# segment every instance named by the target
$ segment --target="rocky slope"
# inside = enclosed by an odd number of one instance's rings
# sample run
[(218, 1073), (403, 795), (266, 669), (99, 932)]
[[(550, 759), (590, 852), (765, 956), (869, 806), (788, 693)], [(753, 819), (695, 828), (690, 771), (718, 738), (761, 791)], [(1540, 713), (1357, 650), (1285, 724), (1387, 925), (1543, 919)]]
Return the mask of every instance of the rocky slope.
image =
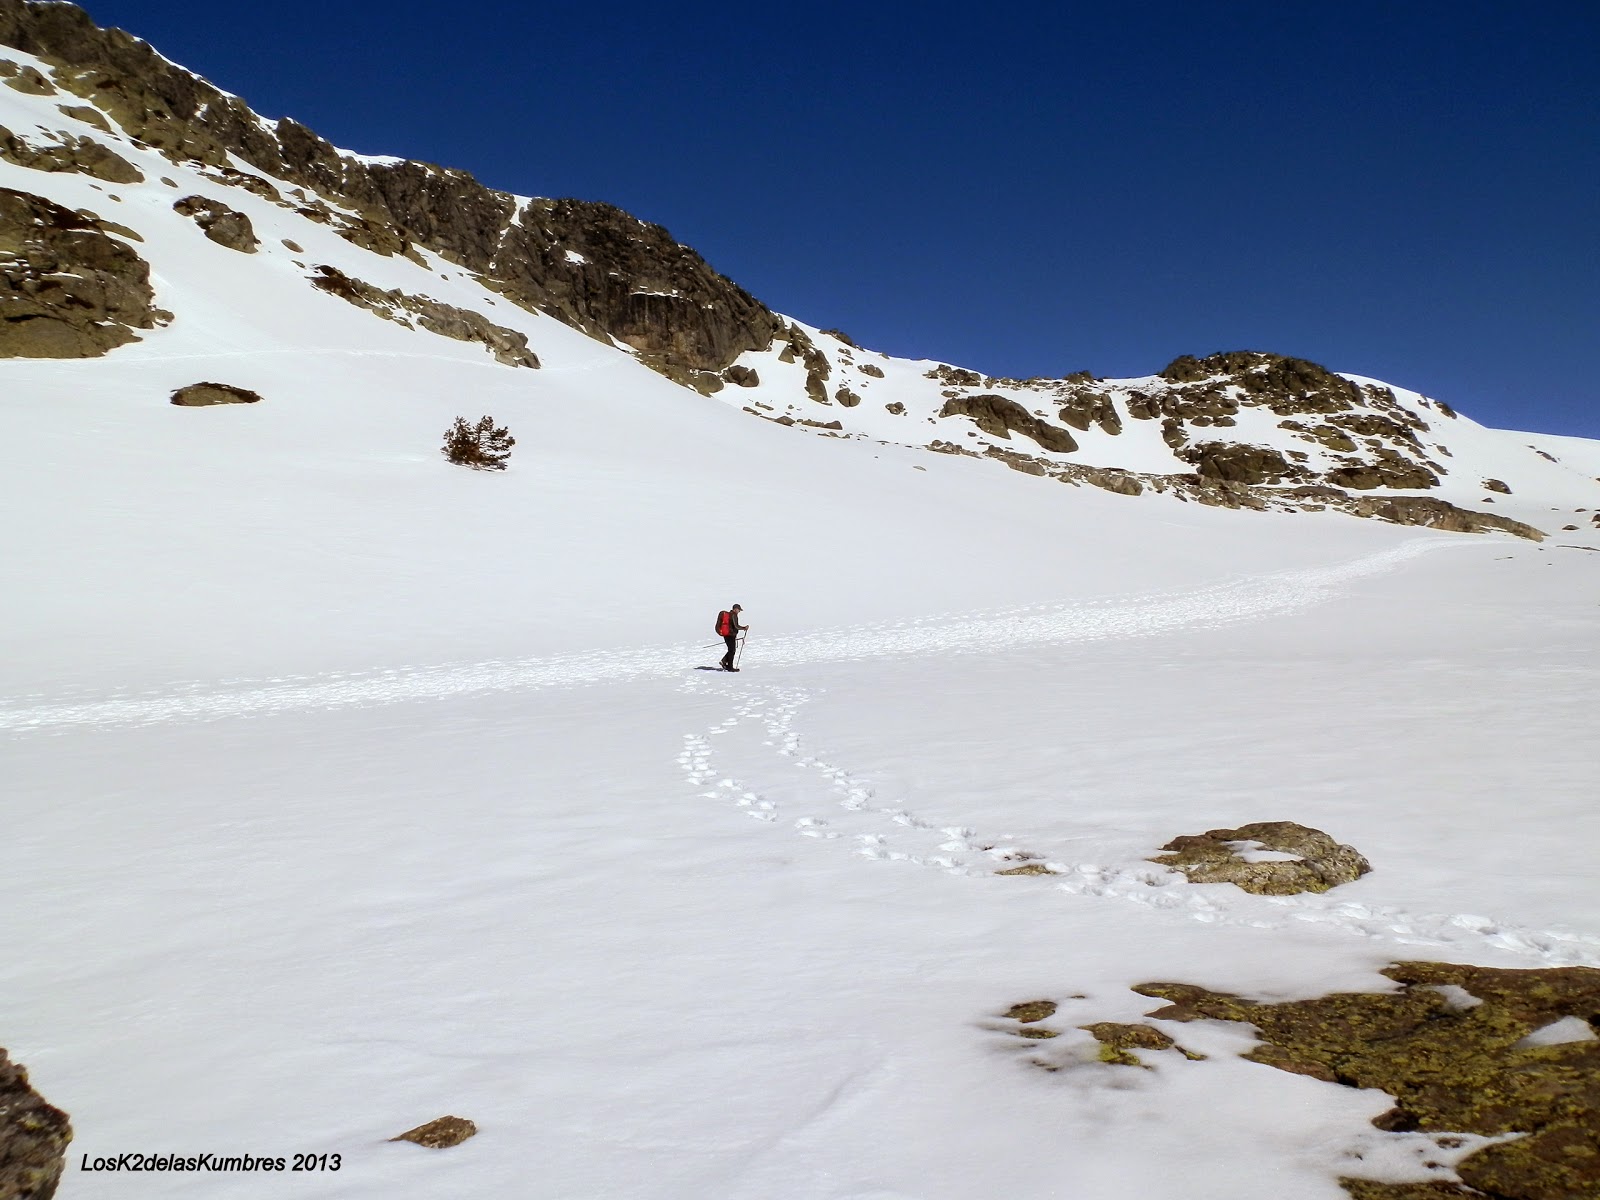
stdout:
[(1296, 359), (1251, 351), (1178, 358), (1156, 376), (1118, 381), (1081, 373), (1061, 379), (995, 379), (949, 364), (895, 360), (771, 311), (660, 229), (603, 203), (522, 198), (486, 188), (462, 170), (344, 153), (290, 118), (271, 122), (127, 33), (97, 27), (79, 7), (54, 0), (0, 0), (0, 358), (96, 358), (196, 319), (150, 281), (175, 276), (174, 245), (188, 263), (197, 235), (217, 247), (199, 268), (219, 284), (221, 305), (276, 272), (295, 271), (308, 312), (329, 297), (414, 334), (474, 342), (504, 366), (538, 368), (536, 315), (556, 319), (700, 392), (805, 433), (878, 440), (991, 459), (1030, 474), (1135, 496), (1153, 492), (1208, 504), (1254, 509), (1327, 510), (1458, 531), (1499, 530), (1536, 538), (1542, 530), (1506, 512), (1508, 497), (1550, 493), (1584, 514), (1600, 506), (1594, 467), (1468, 422), (1439, 401)]

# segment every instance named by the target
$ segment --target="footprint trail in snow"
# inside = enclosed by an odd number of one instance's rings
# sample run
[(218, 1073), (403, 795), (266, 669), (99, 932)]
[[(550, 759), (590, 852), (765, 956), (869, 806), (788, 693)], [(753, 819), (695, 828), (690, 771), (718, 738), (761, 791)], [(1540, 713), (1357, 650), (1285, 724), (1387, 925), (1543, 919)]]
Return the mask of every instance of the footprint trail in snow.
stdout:
[[(1040, 887), (1054, 894), (1135, 904), (1210, 923), (1278, 930), (1305, 923), (1402, 944), (1451, 948), (1452, 953), (1469, 955), (1486, 950), (1508, 951), (1550, 966), (1600, 966), (1600, 939), (1569, 932), (1525, 928), (1476, 914), (1417, 913), (1312, 894), (1275, 897), (1252, 896), (1225, 885), (1194, 885), (1182, 874), (1142, 860), (1113, 865), (1060, 861), (1043, 854), (1031, 840), (1014, 834), (987, 835), (974, 828), (926, 820), (902, 803), (885, 801), (870, 784), (806, 748), (794, 727), (796, 714), (817, 694), (809, 689), (759, 686), (750, 689), (733, 715), (703, 733), (686, 734), (676, 763), (700, 799), (725, 803), (755, 819), (811, 839), (833, 843), (862, 859), (911, 865), (959, 876), (988, 876), (1029, 864), (1051, 872), (1018, 886)], [(716, 741), (748, 722), (761, 725), (761, 746), (771, 749), (770, 779), (759, 787), (717, 769)], [(709, 690), (706, 684), (691, 681), (682, 690), (693, 693)]]
[[(1154, 636), (1186, 629), (1210, 628), (1297, 611), (1321, 602), (1354, 580), (1390, 571), (1429, 551), (1464, 543), (1416, 538), (1389, 549), (1334, 565), (1249, 576), (1195, 589), (870, 624), (762, 639), (762, 667), (929, 654), (992, 653), (1029, 645), (1078, 643)], [(0, 704), (0, 730), (20, 731), (221, 719), (296, 711), (370, 706), (482, 694), (677, 676), (704, 656), (703, 645), (695, 643), (533, 658), (393, 668), (377, 671), (296, 676), (217, 687), (198, 685), (152, 692), (69, 701), (20, 700)]]

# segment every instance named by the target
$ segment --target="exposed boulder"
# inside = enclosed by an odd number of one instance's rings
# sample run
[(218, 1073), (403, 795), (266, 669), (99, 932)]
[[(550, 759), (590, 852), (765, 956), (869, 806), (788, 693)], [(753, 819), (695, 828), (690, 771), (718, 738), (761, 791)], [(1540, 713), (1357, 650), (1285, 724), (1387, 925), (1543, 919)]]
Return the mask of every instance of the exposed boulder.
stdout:
[(1600, 1195), (1600, 1038), (1600, 970), (1582, 967), (1517, 970), (1430, 962), (1407, 962), (1383, 970), (1401, 988), (1385, 993), (1343, 993), (1288, 1003), (1259, 1002), (1182, 983), (1146, 983), (1133, 990), (1169, 1002), (1147, 1016), (1164, 1021), (1222, 1020), (1248, 1023), (1259, 1032), (1260, 1043), (1244, 1058), (1346, 1087), (1379, 1090), (1393, 1097), (1395, 1106), (1372, 1121), (1382, 1131), (1503, 1138), (1467, 1154), (1453, 1167), (1468, 1191), (1409, 1192), (1356, 1180), (1343, 1181), (1350, 1195), (1366, 1199), (1434, 1194), (1486, 1195), (1506, 1200), (1559, 1200)]
[(493, 323), (480, 314), (396, 289), (385, 290), (349, 276), (332, 266), (320, 265), (310, 280), (314, 286), (351, 304), (409, 328), (419, 327), (448, 338), (482, 344), (504, 365), (537, 368), (540, 364), (523, 333)]
[(134, 165), (92, 139), (62, 132), (47, 135), (50, 140), (41, 145), (22, 139), (4, 127), (0, 127), (0, 159), (22, 167), (43, 172), (84, 174), (108, 182), (124, 184), (142, 183), (144, 176)]
[(456, 1147), (477, 1133), (477, 1127), (471, 1120), (448, 1115), (433, 1120), (389, 1139), (391, 1141), (406, 1141), (431, 1149)]
[(174, 211), (195, 221), (207, 238), (227, 248), (244, 253), (255, 253), (259, 245), (250, 218), (219, 201), (192, 194), (172, 204)]
[(20, 1064), (11, 1062), (5, 1050), (0, 1047), (0, 1198), (7, 1200), (50, 1200), (55, 1196), (64, 1167), (66, 1149), (73, 1135), (68, 1115), (48, 1103), (29, 1083), (27, 1072)]
[(865, 363), (860, 365), (858, 369), (862, 374), (881, 379), (885, 376), (882, 369), (874, 364), (869, 363)]
[(1359, 490), (1369, 490), (1380, 487), (1399, 489), (1422, 489), (1436, 487), (1439, 482), (1438, 476), (1426, 466), (1410, 459), (1388, 446), (1380, 446), (1369, 450), (1372, 457), (1366, 461), (1347, 461), (1347, 465), (1328, 470), (1323, 477), (1330, 485)]
[(0, 187), (0, 358), (95, 358), (116, 347), (138, 339), (133, 329), (150, 329), (170, 316), (155, 307), (147, 263), (126, 243), (110, 235), (102, 223), (37, 196)]
[(1060, 453), (1070, 453), (1078, 450), (1078, 445), (1070, 433), (1037, 417), (1015, 401), (994, 394), (982, 394), (973, 396), (958, 396), (948, 400), (939, 412), (939, 417), (967, 416), (984, 432), (993, 437), (1008, 439), (1013, 431), (1034, 440), (1043, 450)]
[(251, 404), (260, 402), (262, 398), (258, 393), (235, 385), (204, 381), (177, 389), (171, 393), (170, 404), (187, 407), (200, 407), (229, 404)]
[(1195, 465), (1199, 475), (1206, 479), (1248, 484), (1276, 484), (1287, 478), (1299, 478), (1302, 473), (1274, 449), (1245, 444), (1221, 442), (1202, 442), (1182, 449), (1181, 457)]
[(1104, 433), (1114, 436), (1122, 432), (1122, 423), (1111, 396), (1085, 389), (1068, 393), (1063, 398), (1065, 402), (1058, 412), (1059, 419), (1064, 423), (1081, 432), (1087, 431), (1091, 424), (1097, 425)]
[(111, 126), (103, 114), (97, 109), (87, 105), (64, 105), (58, 105), (59, 110), (66, 116), (92, 126), (106, 133), (112, 132)]
[(760, 380), (758, 372), (754, 369), (747, 366), (735, 365), (729, 367), (722, 373), (727, 382), (736, 386), (748, 388), (759, 386)]
[(1511, 488), (1504, 482), (1495, 478), (1485, 478), (1482, 482), (1481, 486), (1487, 490), (1505, 494), (1511, 494)]
[(1192, 883), (1230, 883), (1258, 895), (1286, 895), (1304, 892), (1323, 892), (1359, 877), (1372, 869), (1365, 858), (1350, 846), (1339, 844), (1324, 832), (1291, 822), (1259, 822), (1232, 829), (1214, 829), (1200, 835), (1179, 836), (1161, 848), (1172, 853), (1154, 856), (1150, 860), (1183, 872)]
[(834, 392), (834, 400), (843, 407), (850, 408), (857, 406), (861, 403), (861, 396), (847, 387), (842, 385)]
[(14, 90), (28, 95), (46, 96), (56, 94), (56, 89), (42, 73), (30, 65), (18, 64), (8, 60), (0, 62), (0, 80)]

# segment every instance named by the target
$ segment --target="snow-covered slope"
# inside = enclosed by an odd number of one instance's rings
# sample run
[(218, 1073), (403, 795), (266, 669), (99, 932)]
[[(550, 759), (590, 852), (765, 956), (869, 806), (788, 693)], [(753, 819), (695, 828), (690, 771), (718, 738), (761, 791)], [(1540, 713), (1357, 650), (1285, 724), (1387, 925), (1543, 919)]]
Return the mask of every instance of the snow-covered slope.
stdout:
[[(364, 216), (288, 182), (175, 159), (59, 111), (83, 100), (0, 85), (0, 124), (31, 145), (59, 130), (94, 138), (143, 175), (141, 183), (0, 162), (0, 188), (85, 210), (148, 263), (155, 305), (170, 314), (105, 356), (0, 361), (0, 475), (10, 519), (0, 734), (0, 1039), (77, 1130), (63, 1197), (452, 1197), (491, 1194), (640, 1200), (1124, 1199), (1180, 1190), (1202, 1200), (1338, 1199), (1342, 1175), (1438, 1181), (1482, 1142), (1379, 1132), (1384, 1096), (1273, 1070), (1239, 1058), (1248, 1034), (1226, 1025), (1189, 1031), (1204, 1061), (1151, 1051), (1148, 1071), (1098, 1062), (1081, 1024), (1136, 1019), (1154, 1006), (1132, 984), (1177, 979), (1274, 999), (1389, 987), (1377, 970), (1406, 957), (1527, 967), (1600, 964), (1591, 707), (1600, 682), (1600, 445), (1486, 429), (1390, 388), (1418, 457), (1438, 462), (1440, 494), (1539, 526), (1544, 543), (1356, 521), (1338, 511), (1238, 511), (1152, 477), (1198, 474), (1163, 437), (1165, 416), (1133, 412), (1205, 384), (1157, 377), (1026, 386), (849, 347), (801, 323), (704, 396), (642, 363), (637, 350), (516, 303), (435, 250), (380, 254), (338, 233)], [(1146, 860), (1164, 841), (1257, 820), (1296, 820), (1364, 852), (1374, 870), (1323, 896), (1269, 898), (1193, 883)], [(1182, 421), (1188, 446), (1225, 436), (1331, 469), (1341, 465), (1280, 423), (1313, 419), (1240, 404), (1233, 426)], [(95, 1166), (126, 1151), (319, 1158), (316, 1170), (120, 1173)], [(449, 466), (438, 453), (458, 414), (506, 423), (519, 440), (506, 473)], [(978, 429), (950, 400), (1010, 398), (1037, 420), (1068, 428), (1080, 451)], [(715, 612), (734, 600), (752, 625), (743, 672), (702, 672)], [(1138, 475), (1142, 495), (1023, 471), (978, 448)], [(197, 195), (250, 218), (252, 254), (209, 239), (174, 203)], [(478, 1122), (479, 1134), (449, 1151), (389, 1143), (401, 1131), (449, 1111)], [(458, 312), (525, 338), (537, 367), (502, 362), (488, 345), (429, 330), (483, 330)], [(1042, 1047), (1001, 1016), (1013, 1003), (1051, 997), (1061, 1036)], [(213, 380), (258, 392), (259, 403), (186, 408), (174, 389)], [(312, 284), (323, 266), (399, 298), (358, 293), (411, 328)], [(799, 330), (829, 365), (825, 405), (810, 394)], [(1065, 425), (1059, 410), (1078, 402), (1123, 431)]]

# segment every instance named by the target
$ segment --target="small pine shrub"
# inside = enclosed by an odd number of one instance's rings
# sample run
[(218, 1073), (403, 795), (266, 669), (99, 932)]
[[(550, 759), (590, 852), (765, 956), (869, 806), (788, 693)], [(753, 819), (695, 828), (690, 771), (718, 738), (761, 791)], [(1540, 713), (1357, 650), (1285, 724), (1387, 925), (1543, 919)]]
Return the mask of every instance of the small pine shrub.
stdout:
[(464, 418), (458, 417), (445, 435), (441, 452), (450, 462), (481, 470), (504, 470), (515, 440), (505, 427), (496, 427), (491, 416), (485, 415), (474, 425), (469, 425)]

